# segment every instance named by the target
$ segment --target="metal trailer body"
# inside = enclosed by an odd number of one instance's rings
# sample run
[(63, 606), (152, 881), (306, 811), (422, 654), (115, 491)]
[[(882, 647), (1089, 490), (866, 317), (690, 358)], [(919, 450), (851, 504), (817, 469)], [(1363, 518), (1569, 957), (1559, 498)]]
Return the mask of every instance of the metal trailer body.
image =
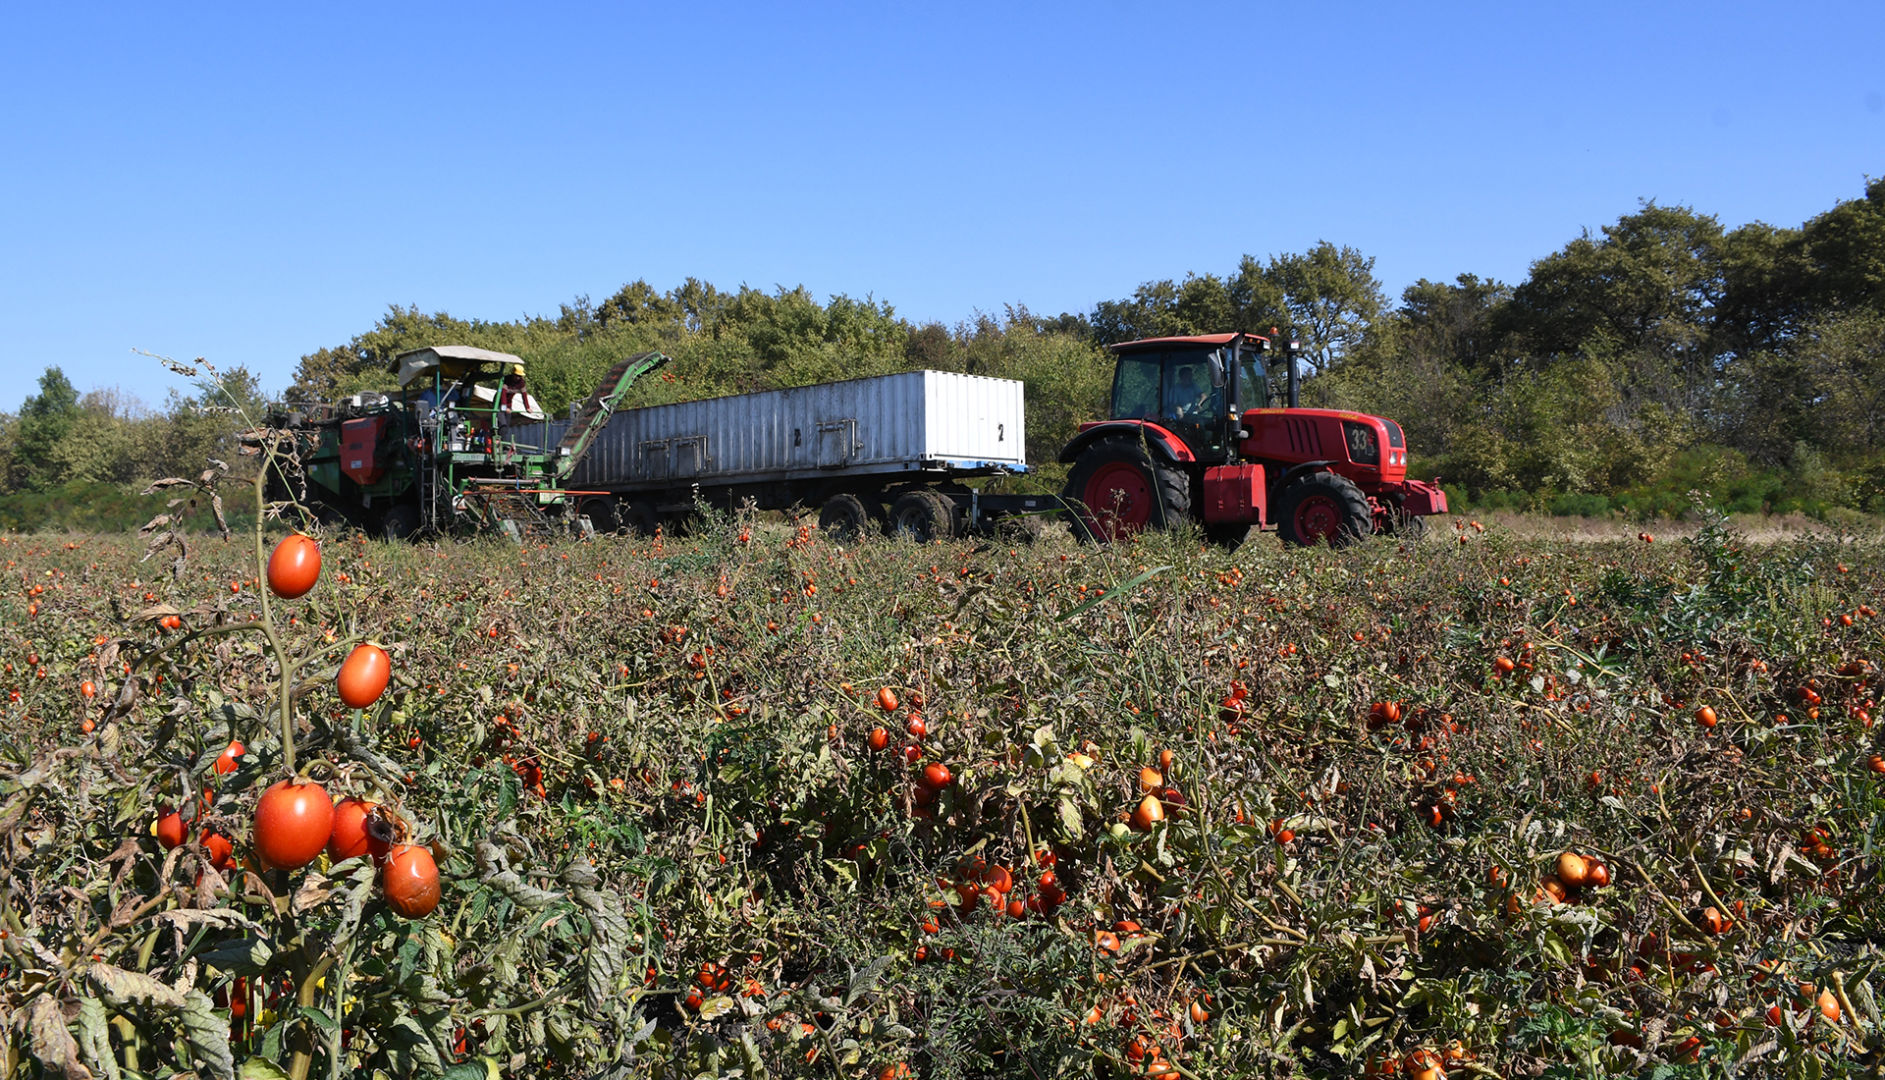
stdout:
[[(761, 509), (827, 505), (837, 496), (850, 496), (878, 525), (885, 521), (883, 502), (923, 489), (959, 508), (955, 528), (981, 525), (981, 516), (1036, 508), (1007, 508), (1004, 499), (1027, 498), (1043, 509), (1055, 501), (1050, 496), (1004, 497), (978, 495), (959, 483), (964, 478), (1026, 472), (1024, 392), (1020, 381), (929, 370), (921, 370), (793, 388), (617, 411), (567, 483), (572, 490), (590, 494), (583, 508), (600, 527), (627, 524), (646, 531), (657, 519), (690, 511), (696, 499), (727, 507), (750, 499)], [(520, 444), (555, 445), (567, 424), (555, 422), (511, 429)]]

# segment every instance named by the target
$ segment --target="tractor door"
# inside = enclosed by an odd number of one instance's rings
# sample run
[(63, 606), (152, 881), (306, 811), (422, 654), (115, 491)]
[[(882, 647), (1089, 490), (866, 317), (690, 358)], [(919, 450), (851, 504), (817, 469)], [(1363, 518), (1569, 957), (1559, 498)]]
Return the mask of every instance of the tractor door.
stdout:
[(1218, 351), (1174, 350), (1164, 354), (1161, 421), (1176, 435), (1183, 440), (1200, 462), (1211, 464), (1222, 462), (1229, 456), (1227, 391), (1229, 376)]

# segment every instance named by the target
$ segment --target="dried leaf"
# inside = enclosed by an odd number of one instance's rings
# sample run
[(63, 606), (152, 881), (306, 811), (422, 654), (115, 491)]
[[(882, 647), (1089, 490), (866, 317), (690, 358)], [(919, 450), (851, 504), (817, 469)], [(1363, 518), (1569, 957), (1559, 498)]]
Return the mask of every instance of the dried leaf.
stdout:
[(29, 1050), (49, 1072), (62, 1075), (69, 1080), (91, 1080), (94, 1073), (80, 1061), (79, 1045), (67, 1027), (63, 1011), (58, 1001), (49, 994), (42, 994), (34, 1000), (28, 1023)]

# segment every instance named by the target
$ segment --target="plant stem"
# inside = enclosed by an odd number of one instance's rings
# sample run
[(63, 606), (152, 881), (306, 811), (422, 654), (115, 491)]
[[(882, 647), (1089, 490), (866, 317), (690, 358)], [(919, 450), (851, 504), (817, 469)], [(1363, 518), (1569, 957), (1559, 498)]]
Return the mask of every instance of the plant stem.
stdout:
[(266, 514), (265, 488), (267, 475), (275, 460), (273, 445), (265, 441), (262, 449), (263, 459), (254, 482), (256, 509), (254, 544), (257, 572), (262, 609), (262, 628), (277, 662), (280, 674), (279, 713), (281, 743), (284, 763), (291, 777), (296, 774), (297, 766), (295, 751), (292, 689), (295, 675), (295, 664), (282, 643), (272, 615), (264, 540), (264, 522)]

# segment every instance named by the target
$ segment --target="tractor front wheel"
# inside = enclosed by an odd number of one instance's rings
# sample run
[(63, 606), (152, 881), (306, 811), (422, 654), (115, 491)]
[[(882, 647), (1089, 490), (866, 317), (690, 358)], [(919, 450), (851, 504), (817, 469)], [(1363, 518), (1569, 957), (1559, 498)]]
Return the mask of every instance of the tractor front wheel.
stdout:
[(1299, 477), (1287, 486), (1278, 502), (1277, 515), (1279, 534), (1285, 543), (1302, 547), (1326, 541), (1331, 547), (1340, 547), (1373, 533), (1373, 518), (1366, 497), (1352, 481), (1331, 472), (1319, 471)]
[(1189, 518), (1191, 509), (1189, 478), (1179, 469), (1155, 460), (1142, 444), (1112, 438), (1094, 444), (1081, 454), (1069, 475), (1062, 499), (1069, 504), (1070, 524), (1076, 538), (1084, 542), (1107, 542), (1151, 528), (1172, 528)]

